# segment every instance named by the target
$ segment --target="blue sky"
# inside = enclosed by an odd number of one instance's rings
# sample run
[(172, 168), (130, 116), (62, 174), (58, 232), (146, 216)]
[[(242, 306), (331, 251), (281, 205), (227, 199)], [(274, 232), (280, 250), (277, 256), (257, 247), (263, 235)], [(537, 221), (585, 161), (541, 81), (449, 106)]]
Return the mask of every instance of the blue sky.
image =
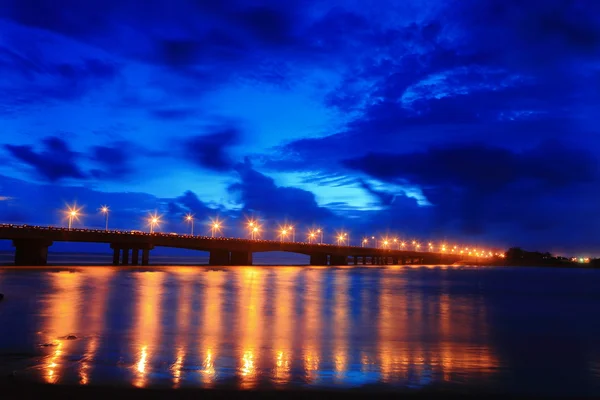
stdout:
[(181, 0), (159, 1), (106, 0), (101, 5), (77, 0), (3, 0), (0, 9), (0, 153), (0, 219), (5, 222), (64, 224), (61, 208), (75, 201), (84, 207), (81, 225), (101, 226), (100, 204), (110, 205), (112, 227), (143, 230), (147, 214), (156, 210), (163, 216), (165, 231), (185, 231), (184, 214), (195, 213), (199, 227), (211, 217), (223, 218), (230, 235), (239, 235), (246, 216), (259, 216), (270, 233), (285, 220), (298, 225), (299, 235), (311, 226), (324, 226), (331, 234), (344, 228), (357, 240), (364, 235), (395, 233), (401, 237), (501, 247), (519, 246), (553, 252), (598, 255), (596, 233), (600, 229), (597, 116), (599, 111), (600, 57), (600, 4), (594, 1), (531, 0), (399, 1), (380, 0), (367, 7), (360, 1), (227, 1)]

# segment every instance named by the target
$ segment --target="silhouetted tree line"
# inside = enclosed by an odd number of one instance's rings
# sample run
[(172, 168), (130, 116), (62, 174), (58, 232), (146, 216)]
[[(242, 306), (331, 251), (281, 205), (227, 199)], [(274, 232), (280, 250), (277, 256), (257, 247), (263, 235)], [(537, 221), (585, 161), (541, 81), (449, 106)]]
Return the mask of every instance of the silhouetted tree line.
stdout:
[(517, 247), (512, 247), (505, 254), (505, 262), (509, 265), (563, 265), (573, 263), (566, 257), (555, 256), (548, 252), (531, 251), (527, 251)]

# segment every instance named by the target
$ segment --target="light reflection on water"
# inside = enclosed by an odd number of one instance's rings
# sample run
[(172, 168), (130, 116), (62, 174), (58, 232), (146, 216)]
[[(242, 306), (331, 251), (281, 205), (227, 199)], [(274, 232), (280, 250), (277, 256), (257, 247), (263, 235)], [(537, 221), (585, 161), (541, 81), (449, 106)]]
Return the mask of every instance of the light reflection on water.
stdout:
[[(20, 293), (8, 297), (0, 309), (0, 318), (28, 319), (26, 324), (18, 324), (25, 339), (21, 346), (23, 354), (43, 355), (41, 359), (31, 358), (29, 367), (21, 370), (19, 375), (52, 383), (78, 382), (82, 384), (115, 383), (138, 386), (204, 387), (231, 386), (247, 389), (261, 387), (355, 387), (370, 384), (400, 388), (421, 388), (445, 384), (502, 387), (519, 378), (512, 375), (509, 362), (493, 341), (493, 319), (488, 309), (490, 301), (481, 289), (481, 277), (492, 272), (404, 268), (370, 268), (236, 267), (226, 268), (176, 267), (145, 269), (103, 267), (85, 267), (66, 270), (36, 270), (0, 269), (0, 282), (6, 294), (16, 287)], [(598, 378), (598, 361), (586, 362), (591, 376)], [(4, 348), (0, 334), (0, 355), (18, 350)]]

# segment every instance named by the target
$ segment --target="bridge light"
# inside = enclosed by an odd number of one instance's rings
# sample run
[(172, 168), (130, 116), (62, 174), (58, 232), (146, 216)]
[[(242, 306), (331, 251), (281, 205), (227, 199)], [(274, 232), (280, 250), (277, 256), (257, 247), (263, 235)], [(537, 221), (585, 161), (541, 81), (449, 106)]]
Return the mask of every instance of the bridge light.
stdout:
[(366, 247), (364, 246), (368, 243), (368, 239), (367, 238), (363, 238), (362, 242), (361, 247)]
[(150, 215), (149, 219), (150, 229), (150, 233), (154, 233), (154, 229), (156, 225), (157, 226), (161, 223), (160, 216), (159, 217), (156, 213), (152, 215)]
[(100, 210), (104, 215), (105, 213), (105, 229), (107, 232), (108, 228), (108, 221), (109, 207), (105, 205), (104, 205), (102, 206), (101, 206)]
[(74, 205), (72, 206), (67, 206), (67, 211), (66, 211), (68, 218), (68, 229), (71, 229), (73, 221), (74, 220), (79, 220), (79, 213), (82, 207), (78, 208)]
[(189, 222), (191, 225), (191, 234), (193, 237), (194, 233), (194, 219), (193, 214), (187, 214), (185, 218), (187, 222)]
[(288, 231), (285, 227), (280, 230), (280, 240), (282, 243), (287, 236), (288, 232)]

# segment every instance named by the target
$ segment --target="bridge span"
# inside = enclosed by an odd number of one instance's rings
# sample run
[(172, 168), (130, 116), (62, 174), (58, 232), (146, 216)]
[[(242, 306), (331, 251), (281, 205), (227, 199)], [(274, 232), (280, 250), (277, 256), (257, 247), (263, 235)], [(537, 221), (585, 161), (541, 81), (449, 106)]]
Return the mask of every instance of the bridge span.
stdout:
[(150, 251), (156, 247), (166, 247), (197, 250), (209, 252), (209, 265), (252, 265), (253, 253), (261, 252), (280, 251), (309, 255), (311, 265), (346, 265), (350, 262), (357, 264), (383, 265), (392, 264), (452, 264), (464, 258), (456, 254), (412, 251), (300, 242), (285, 242), (269, 240), (255, 240), (236, 238), (213, 237), (132, 231), (76, 229), (22, 225), (0, 224), (0, 240), (11, 240), (15, 249), (15, 265), (26, 266), (47, 265), (48, 248), (55, 242), (71, 242), (104, 243), (109, 244), (113, 252), (113, 265), (150, 265)]

